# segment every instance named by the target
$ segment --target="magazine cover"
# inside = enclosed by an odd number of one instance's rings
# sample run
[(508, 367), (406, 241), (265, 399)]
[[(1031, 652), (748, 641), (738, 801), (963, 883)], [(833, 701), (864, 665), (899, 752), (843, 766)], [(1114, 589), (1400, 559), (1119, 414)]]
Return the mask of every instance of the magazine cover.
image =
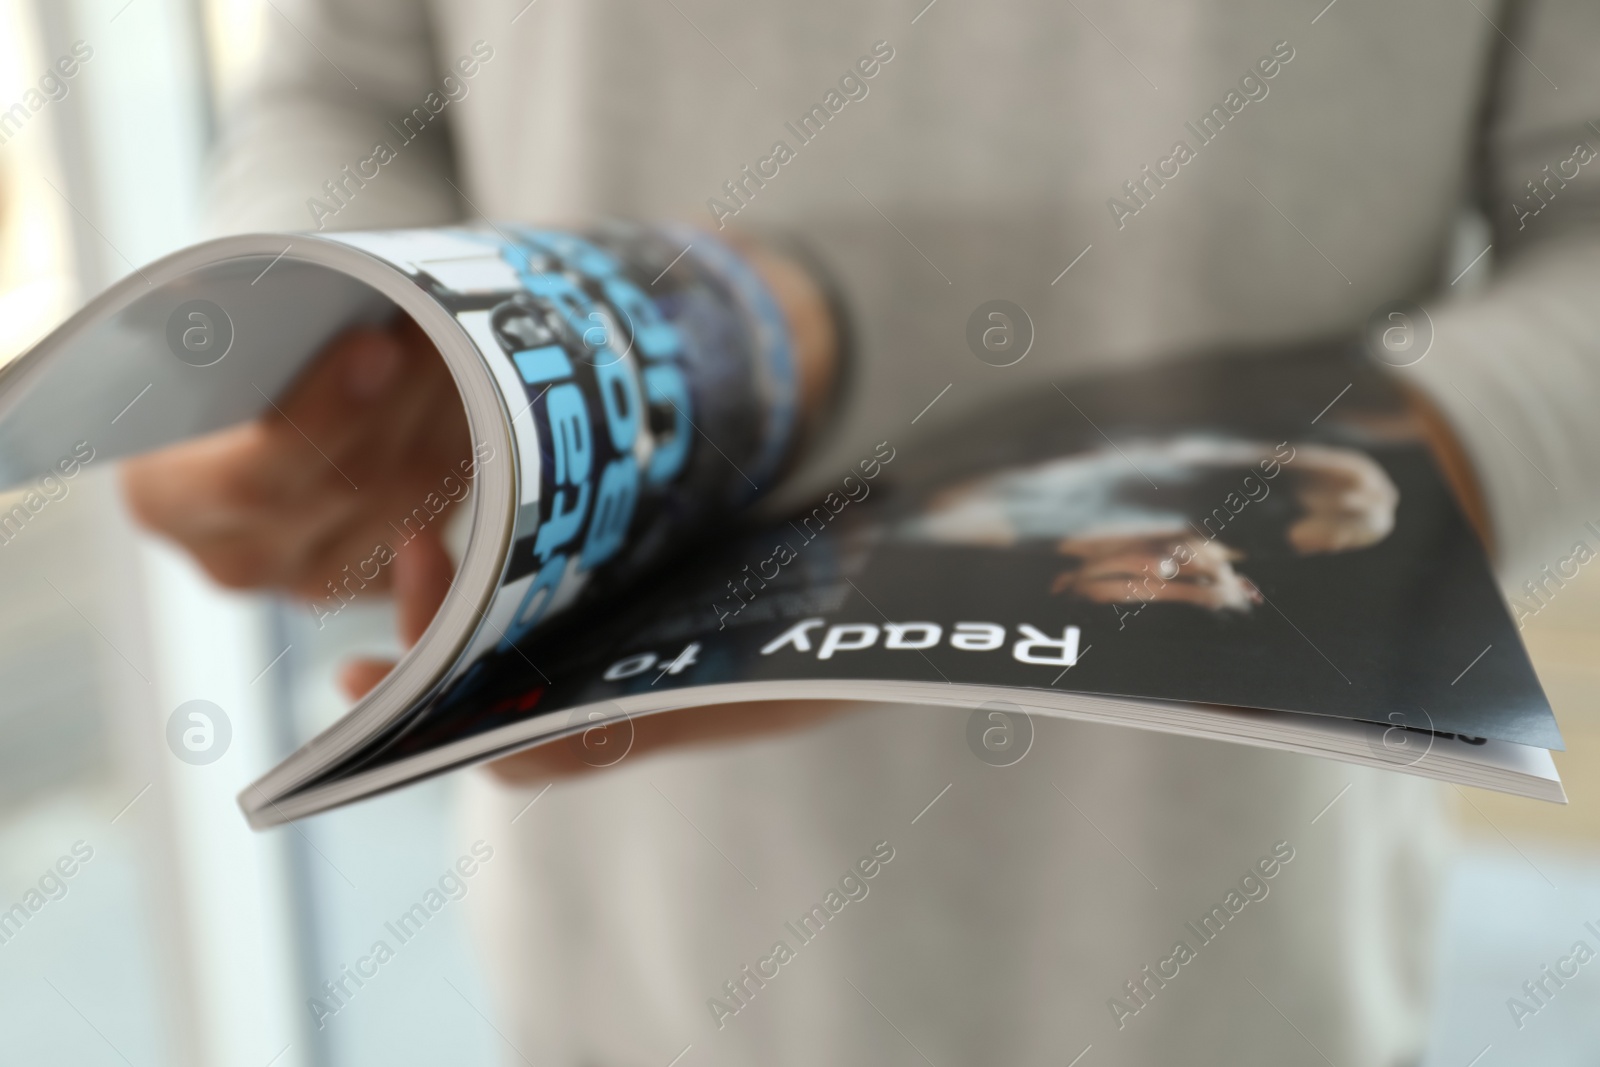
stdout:
[[(796, 353), (772, 287), (733, 246), (683, 228), (614, 223), (577, 233), (512, 225), (295, 237), (233, 237), (173, 255), (114, 288), (40, 344), (0, 381), (0, 441), (12, 483), (82, 439), (107, 457), (145, 455), (224, 431), (273, 408), (316, 354), (353, 324), (411, 320), (443, 358), (466, 412), (472, 456), (411, 514), (397, 516), (369, 558), (327, 584), (332, 612), (452, 501), (468, 509), (470, 532), (450, 593), (417, 645), (345, 716), (244, 791), (239, 800), (255, 826), (270, 825), (538, 743), (631, 744), (633, 716), (713, 705), (779, 700), (872, 700), (974, 709), (992, 705), (1308, 752), (1556, 800), (1564, 796), (1548, 753), (1563, 741), (1476, 538), (1455, 502), (1405, 398), (1355, 345), (1226, 354), (1029, 390), (994, 412), (928, 421), (916, 435), (873, 443), (804, 509), (771, 521), (750, 506), (781, 480), (838, 399)], [(122, 395), (148, 398), (121, 427), (84, 421)]]
[[(1475, 537), (1455, 503), (1399, 393), (1356, 349), (1332, 347), (1297, 355), (1230, 356), (1087, 381), (1060, 383), (981, 418), (942, 426), (911, 445), (882, 441), (811, 508), (732, 540), (713, 539), (697, 554), (643, 581), (628, 596), (557, 631), (493, 652), (340, 773), (364, 773), (465, 742), (545, 730), (569, 734), (641, 709), (711, 702), (719, 689), (747, 698), (801, 693), (931, 700), (941, 686), (979, 707), (987, 690), (1009, 690), (1020, 704), (1042, 691), (1263, 709), (1379, 724), (1468, 751), (1492, 741), (1543, 750), (1562, 747), (1559, 732)], [(1473, 685), (1454, 685), (1470, 663)]]

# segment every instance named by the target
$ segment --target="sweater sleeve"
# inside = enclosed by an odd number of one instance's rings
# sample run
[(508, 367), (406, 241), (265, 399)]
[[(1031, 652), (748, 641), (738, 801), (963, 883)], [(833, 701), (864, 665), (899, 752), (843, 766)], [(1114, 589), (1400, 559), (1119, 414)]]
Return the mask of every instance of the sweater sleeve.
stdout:
[(1580, 538), (1596, 548), (1597, 538), (1583, 523), (1600, 519), (1600, 136), (1600, 65), (1593, 62), (1592, 43), (1600, 37), (1600, 6), (1589, 0), (1532, 0), (1484, 9), (1498, 22), (1495, 74), (1485, 119), (1478, 187), (1492, 228), (1493, 278), (1475, 298), (1444, 301), (1428, 309), (1435, 330), (1432, 350), (1403, 373), (1429, 392), (1451, 421), (1473, 462), (1485, 492), (1500, 555), (1501, 579), (1514, 587), (1571, 551)]
[(462, 212), (448, 179), (451, 174), (447, 76), (460, 78), (439, 64), (425, 0), (275, 0), (262, 8), (263, 45), (259, 65), (250, 82), (225, 113), (212, 165), (207, 224), (213, 234), (258, 230), (311, 230), (435, 224), (455, 220)]

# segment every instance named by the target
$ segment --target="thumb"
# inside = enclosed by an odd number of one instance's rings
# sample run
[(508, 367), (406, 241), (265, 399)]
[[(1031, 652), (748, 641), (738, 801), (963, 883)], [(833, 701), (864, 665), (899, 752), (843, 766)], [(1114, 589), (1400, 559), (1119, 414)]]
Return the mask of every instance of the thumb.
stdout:
[(358, 701), (374, 688), (395, 667), (395, 661), (383, 659), (361, 658), (346, 662), (339, 671), (338, 682), (340, 688), (350, 701)]
[[(393, 564), (393, 594), (395, 598), (399, 636), (407, 648), (414, 646), (424, 633), (448, 594), (453, 583), (454, 565), (436, 530), (427, 529), (397, 552)], [(373, 658), (359, 658), (346, 663), (340, 670), (338, 682), (347, 697), (353, 701), (361, 698), (379, 683), (395, 666), (395, 661)]]
[(393, 565), (393, 594), (396, 602), (398, 631), (402, 642), (408, 649), (420, 639), (450, 591), (453, 583), (454, 565), (437, 530), (431, 526), (421, 532), (418, 537), (398, 550)]

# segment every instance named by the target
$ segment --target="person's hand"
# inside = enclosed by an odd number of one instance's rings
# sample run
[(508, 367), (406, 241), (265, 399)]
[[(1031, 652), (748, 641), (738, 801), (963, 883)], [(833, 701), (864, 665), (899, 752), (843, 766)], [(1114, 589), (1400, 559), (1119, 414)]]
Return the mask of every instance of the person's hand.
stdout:
[[(445, 478), (458, 475), (470, 449), (464, 410), (443, 359), (419, 328), (404, 317), (391, 327), (354, 329), (332, 342), (281, 400), (255, 421), (130, 460), (123, 467), (124, 487), (135, 519), (186, 549), (218, 584), (234, 589), (277, 589), (337, 611), (349, 576), (384, 543), (396, 554), (358, 594), (390, 592), (395, 597), (399, 634), (407, 648), (420, 639), (451, 587), (454, 567), (441, 539), (445, 514), (399, 529), (431, 493), (442, 497)], [(800, 368), (802, 405), (814, 419), (837, 371), (838, 339), (822, 290), (797, 262), (741, 238), (737, 245), (772, 289), (786, 315)], [(639, 719), (632, 754), (789, 730), (837, 714), (838, 706), (794, 703), (691, 710)], [(502, 779), (514, 781), (561, 776), (606, 765), (560, 744), (519, 753), (490, 765)], [(351, 701), (368, 693), (395, 665), (386, 659), (359, 659), (344, 665), (339, 681)]]
[(524, 786), (573, 777), (663, 751), (724, 744), (744, 739), (759, 739), (796, 731), (823, 723), (860, 705), (830, 701), (773, 701), (679, 709), (635, 717), (595, 727), (557, 742), (524, 750), (488, 764), (488, 769), (503, 783)]
[[(418, 640), (449, 590), (454, 568), (441, 539), (448, 510), (433, 515), (422, 503), (431, 495), (448, 503), (443, 480), (459, 475), (470, 450), (465, 413), (445, 362), (418, 327), (402, 316), (393, 326), (355, 328), (333, 341), (284, 396), (256, 420), (127, 461), (123, 467), (124, 488), (135, 519), (187, 550), (216, 582), (233, 589), (277, 589), (336, 612), (347, 597), (393, 592), (401, 638), (408, 646)], [(341, 680), (352, 700), (370, 690), (392, 665), (381, 661), (359, 661), (347, 666)], [(396, 553), (374, 578), (349, 579), (360, 568), (370, 575), (374, 550), (381, 542)], [(398, 528), (420, 508), (426, 524), (413, 520), (403, 533)]]
[(1420, 428), (1422, 437), (1469, 523), (1478, 535), (1491, 559), (1496, 556), (1496, 544), (1482, 487), (1472, 463), (1454, 429), (1435, 403), (1420, 388), (1400, 381), (1399, 386)]

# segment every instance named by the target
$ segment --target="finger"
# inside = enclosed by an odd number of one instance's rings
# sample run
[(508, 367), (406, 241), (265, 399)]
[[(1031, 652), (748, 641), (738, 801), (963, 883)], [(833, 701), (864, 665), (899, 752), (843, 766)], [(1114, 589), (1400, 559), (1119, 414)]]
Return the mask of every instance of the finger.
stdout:
[(283, 411), (310, 435), (324, 430), (329, 443), (324, 449), (350, 475), (359, 484), (365, 486), (369, 471), (379, 467), (388, 477), (398, 472), (413, 484), (437, 481), (442, 469), (468, 452), (465, 415), (450, 370), (428, 336), (411, 319), (403, 317), (384, 329), (363, 328), (346, 333), (330, 347), (326, 361), (330, 365), (302, 386), (297, 385)]
[(437, 489), (442, 478), (453, 472), (470, 451), (469, 430), (454, 378), (444, 360), (421, 330), (406, 319), (397, 332), (406, 353), (406, 380), (385, 405), (384, 420), (378, 428), (386, 445), (380, 455), (405, 477), (398, 480), (416, 492)]
[[(286, 501), (279, 507), (245, 511), (198, 489), (176, 516), (161, 512), (162, 503), (152, 501), (132, 479), (125, 483), (129, 504), (142, 524), (185, 549), (214, 580), (228, 588), (280, 588), (304, 594), (314, 588), (320, 596), (326, 580), (339, 576), (337, 566), (324, 573), (309, 566), (319, 547), (335, 542), (340, 532), (351, 529), (360, 517), (350, 505), (314, 501)], [(348, 555), (346, 562), (354, 563), (365, 556)]]
[(270, 422), (275, 416), (328, 455), (342, 450), (346, 443), (359, 437), (362, 423), (382, 410), (383, 404), (403, 379), (408, 354), (393, 328), (377, 326), (357, 326), (336, 337), (279, 399), (273, 401), (266, 416)]
[(437, 525), (424, 530), (413, 540), (400, 548), (393, 564), (393, 591), (396, 605), (399, 636), (406, 647), (412, 646), (420, 639), (450, 591), (454, 575), (454, 564), (444, 546), (442, 537)]
[(350, 701), (358, 701), (374, 688), (395, 667), (395, 661), (372, 658), (362, 658), (349, 661), (341, 667), (338, 677), (338, 685)]
[[(389, 592), (393, 584), (393, 563), (398, 557), (398, 549), (430, 531), (441, 537), (457, 504), (433, 489), (427, 494), (418, 492), (409, 497), (397, 492), (363, 502), (368, 505), (325, 533), (294, 565), (292, 592), (311, 601), (328, 595), (327, 584), (353, 583), (362, 591)], [(436, 512), (417, 502), (431, 498)], [(449, 492), (448, 483), (439, 486)]]
[(340, 490), (369, 491), (373, 482), (390, 489), (400, 484), (415, 486), (438, 480), (439, 473), (467, 452), (466, 419), (449, 370), (428, 336), (407, 317), (387, 326), (358, 326), (339, 336), (265, 414), (263, 421), (281, 446), (296, 453), (304, 477), (314, 484), (320, 481)]
[(195, 461), (190, 457), (160, 454), (128, 462), (120, 472), (125, 498), (133, 517), (142, 526), (184, 548), (213, 579), (230, 589), (289, 585), (314, 546), (328, 537), (327, 531), (349, 523), (348, 508), (335, 502), (286, 498), (274, 506), (263, 495), (236, 485), (242, 468), (260, 466), (255, 460)]
[(289, 591), (302, 599), (313, 601), (331, 596), (330, 585), (346, 588), (352, 594), (368, 592), (386, 594), (393, 588), (394, 564), (398, 557), (397, 547), (405, 544), (406, 532), (385, 516), (398, 513), (392, 509), (380, 508), (375, 513), (359, 512), (336, 528), (327, 532), (318, 543), (311, 547), (294, 567)]
[[(859, 710), (863, 705), (836, 701), (777, 701), (690, 708), (636, 717), (621, 725), (611, 724), (603, 729), (634, 731), (625, 759), (630, 760), (661, 752), (767, 738), (814, 727), (850, 711)], [(521, 751), (487, 764), (489, 771), (507, 784), (527, 784), (579, 775), (599, 769), (584, 758), (585, 752), (579, 736)]]
[[(329, 368), (296, 388), (280, 420), (315, 438), (320, 432), (328, 443), (308, 466), (328, 479), (337, 473), (339, 481), (326, 481), (323, 492), (335, 498), (349, 490), (360, 503), (355, 518), (372, 526), (410, 513), (430, 497), (441, 497), (440, 488), (470, 451), (466, 416), (447, 365), (424, 333), (408, 319), (403, 319), (382, 336), (354, 330), (329, 349)], [(354, 384), (349, 377), (386, 377), (392, 366), (373, 373), (368, 365), (382, 364), (397, 351), (400, 355), (398, 377), (386, 383)], [(347, 530), (325, 532), (324, 544), (350, 534)], [(377, 352), (391, 343), (399, 347), (377, 359)], [(383, 340), (378, 349), (368, 342)]]
[(259, 419), (127, 460), (122, 466), (122, 479), (130, 509), (138, 522), (198, 552), (208, 541), (258, 538), (282, 545), (286, 558), (300, 554), (309, 542), (323, 538), (328, 527), (359, 507), (358, 498), (326, 458), (315, 455), (303, 437), (276, 414), (272, 420)]
[(246, 525), (253, 514), (281, 508), (290, 498), (279, 465), (264, 462), (272, 453), (271, 443), (258, 422), (254, 421), (128, 459), (120, 468), (134, 518), (150, 528), (181, 539), (219, 533), (231, 533)]
[[(468, 452), (465, 418), (444, 362), (418, 327), (405, 318), (390, 334), (366, 327), (339, 337), (265, 417), (128, 461), (122, 476), (130, 509), (138, 521), (189, 550), (212, 576), (229, 587), (282, 586), (321, 594), (324, 582), (347, 562), (366, 558), (377, 538), (387, 537), (387, 519), (410, 512)], [(383, 349), (393, 343), (406, 350), (398, 370)], [(416, 373), (398, 377), (408, 359), (416, 364)]]

